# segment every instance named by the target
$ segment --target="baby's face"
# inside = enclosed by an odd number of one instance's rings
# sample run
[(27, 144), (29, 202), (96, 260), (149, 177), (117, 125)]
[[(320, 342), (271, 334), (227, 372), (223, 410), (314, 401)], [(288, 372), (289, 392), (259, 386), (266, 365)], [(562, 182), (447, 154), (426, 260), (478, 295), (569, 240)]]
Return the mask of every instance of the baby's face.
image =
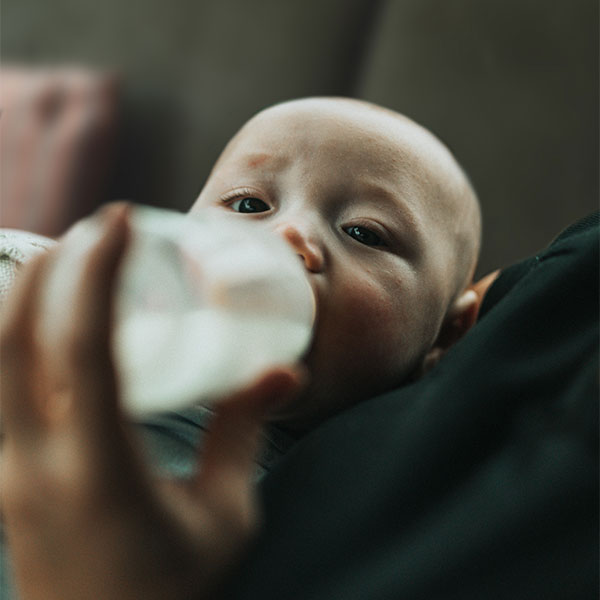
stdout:
[(312, 377), (307, 390), (276, 417), (299, 426), (308, 425), (344, 407), (401, 383), (417, 367), (436, 338), (452, 289), (453, 272), (447, 265), (447, 248), (443, 221), (437, 170), (440, 166), (435, 145), (420, 128), (384, 113), (351, 102), (314, 100), (297, 101), (271, 108), (252, 119), (230, 143), (216, 165), (192, 211), (219, 210), (234, 218), (253, 221), (259, 235), (262, 228), (269, 228), (285, 238), (303, 260), (317, 299), (317, 323), (314, 343), (304, 361)]

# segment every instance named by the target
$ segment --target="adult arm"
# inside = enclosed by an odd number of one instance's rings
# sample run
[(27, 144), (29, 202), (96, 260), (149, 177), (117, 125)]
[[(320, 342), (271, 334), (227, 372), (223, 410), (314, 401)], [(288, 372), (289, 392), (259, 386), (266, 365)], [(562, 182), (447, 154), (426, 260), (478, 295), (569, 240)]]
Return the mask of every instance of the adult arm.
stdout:
[(85, 267), (65, 304), (72, 312), (71, 324), (51, 350), (37, 342), (44, 317), (39, 308), (50, 261), (60, 260), (60, 247), (38, 258), (26, 267), (5, 307), (1, 328), (2, 372), (0, 402), (3, 433), (0, 498), (18, 593), (21, 600), (152, 599), (209, 598), (239, 556), (258, 525), (259, 514), (252, 481), (261, 423), (266, 413), (299, 385), (299, 374), (291, 369), (275, 369), (221, 405), (203, 449), (202, 466), (193, 477), (185, 482), (154, 478), (144, 463), (120, 407), (118, 388), (110, 351), (112, 287), (128, 234), (126, 207), (118, 206), (107, 212), (102, 236), (85, 252)]

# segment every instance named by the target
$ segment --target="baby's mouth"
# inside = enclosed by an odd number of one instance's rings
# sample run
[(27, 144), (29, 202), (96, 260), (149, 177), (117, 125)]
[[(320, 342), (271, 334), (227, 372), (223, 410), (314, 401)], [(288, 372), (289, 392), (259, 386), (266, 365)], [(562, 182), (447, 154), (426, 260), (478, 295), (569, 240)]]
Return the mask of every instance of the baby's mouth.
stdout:
[(300, 358), (301, 362), (305, 363), (307, 358), (311, 353), (313, 349), (319, 328), (321, 310), (320, 312), (320, 297), (314, 281), (309, 277), (306, 278), (312, 292), (313, 309), (313, 316), (311, 337), (309, 342), (307, 348)]

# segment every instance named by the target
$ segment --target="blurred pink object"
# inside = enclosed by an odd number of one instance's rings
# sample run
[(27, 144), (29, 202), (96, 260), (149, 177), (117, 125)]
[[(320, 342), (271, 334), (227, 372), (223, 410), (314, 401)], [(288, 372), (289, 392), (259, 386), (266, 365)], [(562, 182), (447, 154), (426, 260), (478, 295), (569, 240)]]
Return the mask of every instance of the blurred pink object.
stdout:
[(82, 68), (40, 68), (16, 67), (2, 67), (0, 74), (0, 85), (2, 113), (0, 120), (0, 227), (16, 228), (48, 236), (58, 236), (76, 220), (92, 211), (103, 201), (112, 154), (117, 110), (117, 79), (112, 75)]

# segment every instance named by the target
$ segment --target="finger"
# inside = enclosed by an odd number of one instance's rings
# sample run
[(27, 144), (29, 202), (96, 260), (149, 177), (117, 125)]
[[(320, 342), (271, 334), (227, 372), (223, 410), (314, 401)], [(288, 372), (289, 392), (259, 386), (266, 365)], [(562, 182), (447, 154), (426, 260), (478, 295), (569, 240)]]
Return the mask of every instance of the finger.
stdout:
[(116, 378), (112, 360), (111, 341), (113, 299), (118, 268), (127, 244), (128, 235), (127, 204), (118, 204), (110, 207), (104, 216), (103, 231), (99, 239), (83, 258), (84, 263), (74, 292), (69, 333), (65, 336), (61, 350), (66, 356), (66, 384), (74, 397), (73, 416), (85, 423), (89, 433), (95, 432), (101, 435), (114, 428), (118, 405)]
[(275, 407), (282, 403), (300, 387), (303, 377), (300, 371), (289, 368), (274, 370), (260, 378), (254, 385), (217, 407), (215, 416), (202, 449), (202, 463), (197, 475), (196, 488), (206, 502), (209, 497), (220, 509), (242, 516), (252, 509), (252, 493), (255, 468), (255, 459), (260, 446), (261, 429), (266, 415)]
[(43, 283), (44, 275), (51, 253), (39, 255), (25, 266), (5, 304), (2, 309), (2, 316), (0, 326), (0, 406), (1, 410), (0, 422), (5, 436), (37, 435), (43, 423), (42, 413), (36, 398), (36, 373), (40, 375), (36, 358), (37, 351), (35, 339), (37, 316), (37, 303)]

